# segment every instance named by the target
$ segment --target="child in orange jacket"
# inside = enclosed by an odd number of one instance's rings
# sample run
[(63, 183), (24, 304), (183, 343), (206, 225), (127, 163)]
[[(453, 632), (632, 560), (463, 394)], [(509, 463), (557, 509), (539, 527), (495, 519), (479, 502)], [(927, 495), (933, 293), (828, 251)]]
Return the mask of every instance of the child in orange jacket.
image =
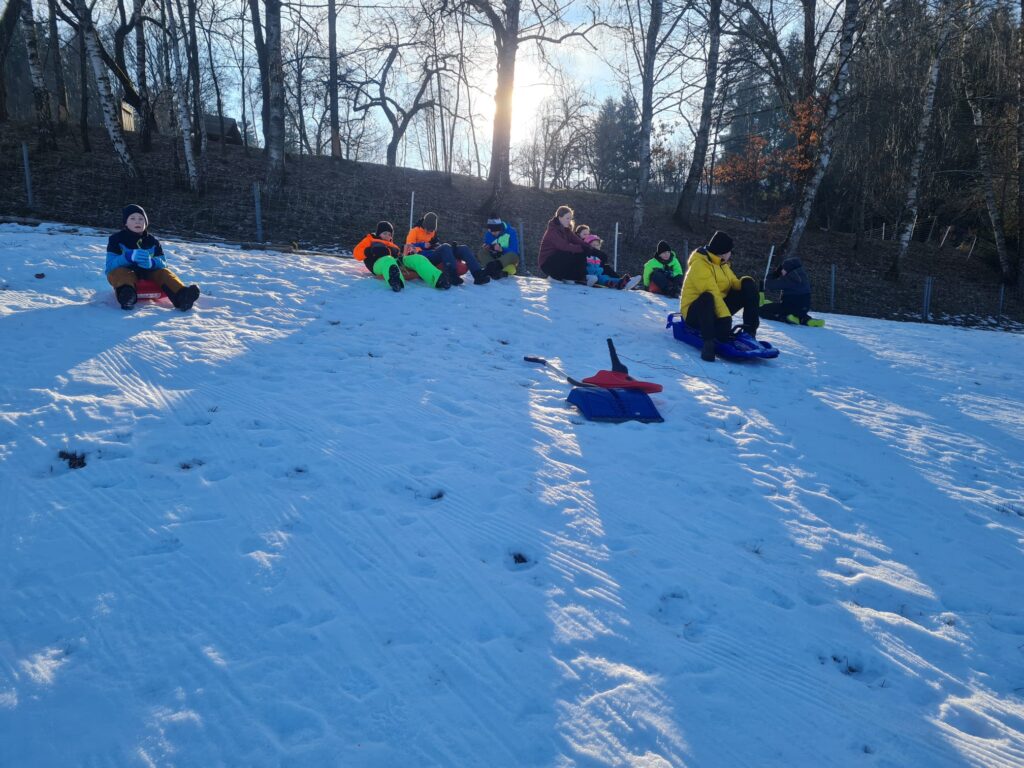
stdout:
[(448, 276), (436, 267), (424, 256), (417, 254), (401, 255), (401, 249), (394, 242), (394, 227), (389, 221), (380, 221), (373, 233), (368, 233), (354, 248), (353, 254), (356, 259), (363, 262), (369, 271), (382, 278), (386, 279), (392, 290), (396, 292), (403, 290), (405, 283), (401, 267), (406, 267), (412, 270), (427, 284), (443, 291), (451, 287)]

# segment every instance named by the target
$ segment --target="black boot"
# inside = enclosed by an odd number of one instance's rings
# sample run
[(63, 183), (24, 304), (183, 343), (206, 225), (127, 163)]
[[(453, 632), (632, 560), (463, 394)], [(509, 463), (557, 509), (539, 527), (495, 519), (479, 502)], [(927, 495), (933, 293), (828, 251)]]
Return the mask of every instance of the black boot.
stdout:
[(471, 273), (473, 277), (475, 285), (483, 285), (489, 283), (491, 279), (482, 269), (480, 270), (476, 270)]
[(122, 309), (129, 310), (133, 308), (137, 302), (137, 291), (132, 285), (122, 285), (116, 289), (116, 297)]
[(403, 290), (404, 284), (401, 274), (400, 268), (396, 265), (392, 265), (389, 270), (388, 277), (388, 283), (394, 292), (399, 292)]
[(500, 260), (495, 259), (488, 263), (485, 268), (485, 271), (488, 276), (493, 279), (498, 280), (507, 275), (505, 274), (502, 263)]
[(172, 304), (178, 309), (183, 312), (188, 311), (193, 305), (200, 295), (200, 289), (195, 285), (191, 285), (181, 289), (176, 293), (171, 295)]
[(707, 362), (714, 362), (716, 358), (716, 349), (714, 340), (704, 340), (701, 353), (701, 359)]
[(437, 289), (444, 290), (448, 290), (451, 286), (451, 282), (446, 272), (442, 271), (441, 272), (433, 286)]

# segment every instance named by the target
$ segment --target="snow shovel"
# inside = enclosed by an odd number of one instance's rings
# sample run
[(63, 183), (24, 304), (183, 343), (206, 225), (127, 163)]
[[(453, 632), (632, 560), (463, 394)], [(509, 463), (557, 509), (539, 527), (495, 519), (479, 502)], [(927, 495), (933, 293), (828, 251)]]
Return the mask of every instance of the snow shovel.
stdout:
[(607, 342), (611, 358), (612, 370), (600, 370), (594, 375), (583, 379), (584, 383), (607, 388), (632, 389), (647, 393), (657, 393), (663, 390), (662, 385), (651, 382), (640, 381), (630, 376), (627, 368), (618, 358), (612, 339), (608, 337)]
[(576, 406), (587, 420), (617, 423), (633, 420), (649, 423), (659, 423), (665, 421), (647, 393), (636, 389), (608, 388), (582, 382), (575, 379), (553, 364), (543, 358), (532, 356), (524, 356), (525, 361), (540, 364), (550, 368), (563, 376), (574, 388), (567, 397), (567, 401)]

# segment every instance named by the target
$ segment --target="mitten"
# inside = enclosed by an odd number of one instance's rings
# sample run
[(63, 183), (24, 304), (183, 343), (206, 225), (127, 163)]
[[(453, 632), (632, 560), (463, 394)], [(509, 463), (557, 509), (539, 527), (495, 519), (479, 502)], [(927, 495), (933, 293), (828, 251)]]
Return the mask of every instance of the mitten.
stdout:
[(142, 269), (152, 269), (153, 263), (153, 255), (150, 250), (142, 249), (136, 249), (130, 252), (130, 259), (135, 265)]

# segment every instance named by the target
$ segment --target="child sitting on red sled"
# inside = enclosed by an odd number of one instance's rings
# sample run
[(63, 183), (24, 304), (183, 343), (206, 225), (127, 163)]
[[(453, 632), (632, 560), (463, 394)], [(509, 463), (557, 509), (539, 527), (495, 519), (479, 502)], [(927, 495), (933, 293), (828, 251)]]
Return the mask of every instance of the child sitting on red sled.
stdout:
[(160, 242), (148, 232), (148, 218), (143, 208), (135, 204), (129, 204), (122, 211), (123, 228), (108, 239), (105, 269), (107, 281), (115, 290), (116, 297), (122, 309), (131, 310), (139, 300), (136, 285), (139, 279), (149, 280), (158, 285), (164, 290), (174, 306), (181, 311), (189, 311), (201, 293), (195, 284), (186, 287), (174, 272), (168, 269)]

